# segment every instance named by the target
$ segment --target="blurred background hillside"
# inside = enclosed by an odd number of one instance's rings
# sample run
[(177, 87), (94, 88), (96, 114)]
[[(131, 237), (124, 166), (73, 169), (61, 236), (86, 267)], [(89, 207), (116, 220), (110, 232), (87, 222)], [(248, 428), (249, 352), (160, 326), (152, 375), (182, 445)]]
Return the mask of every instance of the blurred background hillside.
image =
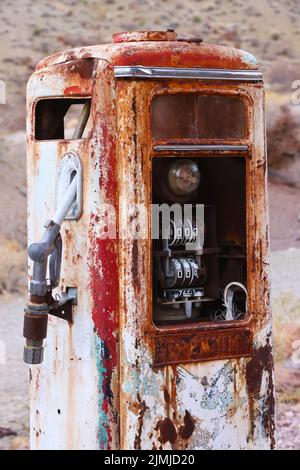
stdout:
[(269, 180), (273, 290), (272, 297), (274, 316), (278, 406), (278, 447), (300, 449), (300, 368), (291, 361), (293, 340), (300, 339), (300, 127), (300, 105), (292, 105), (292, 83), (300, 78), (300, 0), (254, 0), (248, 3), (241, 0), (136, 0), (125, 2), (118, 0), (39, 0), (0, 0), (0, 79), (6, 82), (6, 104), (0, 105), (0, 216), (0, 340), (6, 341), (7, 349), (6, 365), (0, 365), (0, 448), (25, 448), (28, 444), (28, 414), (27, 371), (20, 358), (22, 319), (22, 308), (26, 282), (26, 206), (25, 147), (25, 89), (27, 80), (40, 59), (55, 52), (78, 46), (110, 42), (113, 31), (175, 28), (180, 35), (199, 36), (205, 41), (241, 48), (249, 51), (257, 57), (265, 76), (269, 165)]

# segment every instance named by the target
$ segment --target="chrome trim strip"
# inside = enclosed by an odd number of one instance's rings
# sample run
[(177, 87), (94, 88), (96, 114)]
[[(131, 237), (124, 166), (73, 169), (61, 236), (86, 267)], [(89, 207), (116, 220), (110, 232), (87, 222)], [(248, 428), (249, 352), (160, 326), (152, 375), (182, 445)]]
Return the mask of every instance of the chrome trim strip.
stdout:
[(244, 152), (248, 150), (248, 145), (192, 145), (178, 144), (176, 145), (157, 145), (153, 147), (155, 151), (192, 151), (240, 151)]
[(237, 70), (215, 69), (193, 68), (182, 68), (160, 67), (132, 66), (114, 66), (114, 74), (116, 78), (149, 78), (151, 79), (156, 78), (191, 79), (216, 80), (222, 80), (253, 81), (263, 81), (263, 73), (259, 70)]

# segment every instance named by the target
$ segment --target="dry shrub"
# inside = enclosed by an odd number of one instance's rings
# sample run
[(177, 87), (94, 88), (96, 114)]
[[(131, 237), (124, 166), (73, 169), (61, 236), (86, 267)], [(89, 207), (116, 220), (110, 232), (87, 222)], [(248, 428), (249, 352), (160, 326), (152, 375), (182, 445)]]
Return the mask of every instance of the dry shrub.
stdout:
[(276, 396), (278, 401), (286, 403), (300, 403), (300, 373), (299, 369), (286, 367), (284, 364), (275, 364), (275, 374)]
[(18, 292), (23, 293), (27, 284), (26, 278), (27, 262), (26, 250), (17, 242), (13, 240), (1, 239), (0, 242), (0, 264), (1, 268), (0, 273), (0, 293), (7, 292), (11, 292), (13, 293)]
[(11, 440), (9, 448), (11, 450), (28, 450), (29, 448), (29, 438), (25, 436), (17, 436)]
[(298, 123), (287, 106), (281, 106), (279, 115), (275, 122), (267, 131), (268, 158), (269, 166), (272, 168), (280, 169), (286, 166), (300, 154), (300, 141)]

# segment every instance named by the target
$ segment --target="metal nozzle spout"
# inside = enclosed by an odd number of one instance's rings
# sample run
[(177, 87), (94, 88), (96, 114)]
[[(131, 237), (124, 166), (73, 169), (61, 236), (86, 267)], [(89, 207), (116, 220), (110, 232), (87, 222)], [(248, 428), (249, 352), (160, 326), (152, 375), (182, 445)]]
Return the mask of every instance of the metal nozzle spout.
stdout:
[(24, 315), (24, 324), (23, 335), (26, 339), (26, 343), (24, 348), (23, 359), (26, 364), (40, 364), (43, 360), (43, 353), (44, 349), (43, 345), (43, 341), (46, 337), (47, 333), (47, 329), (49, 306), (45, 303), (41, 304), (29, 304), (25, 310)]
[(41, 364), (43, 361), (44, 349), (43, 345), (43, 341), (31, 340), (27, 339), (26, 344), (24, 348), (23, 359), (25, 363), (30, 364)]

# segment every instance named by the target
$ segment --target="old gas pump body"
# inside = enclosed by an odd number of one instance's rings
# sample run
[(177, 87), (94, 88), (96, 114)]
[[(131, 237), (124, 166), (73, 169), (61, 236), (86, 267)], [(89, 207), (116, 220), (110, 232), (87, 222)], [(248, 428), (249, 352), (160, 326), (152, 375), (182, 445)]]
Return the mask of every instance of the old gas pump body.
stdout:
[[(76, 291), (76, 300), (65, 313), (62, 306), (57, 315), (48, 314), (48, 331), (43, 363), (31, 366), (31, 448), (36, 449), (265, 449), (274, 447), (274, 394), (268, 264), (268, 226), (263, 82), (254, 57), (244, 51), (203, 43), (195, 39), (181, 39), (172, 31), (115, 34), (111, 44), (81, 48), (54, 55), (39, 64), (28, 85), (28, 212), (29, 244), (42, 240), (44, 221), (51, 219), (75, 175), (79, 181), (73, 207), (61, 224), (62, 254), (60, 280), (53, 287), (53, 300)], [(178, 227), (172, 219), (169, 237), (152, 238), (153, 206), (176, 204), (200, 205), (204, 215), (203, 240), (192, 245), (195, 225), (193, 212), (186, 225)], [(65, 117), (73, 105), (79, 107), (87, 104), (91, 110), (86, 133), (69, 135)], [(230, 289), (235, 299), (235, 309), (229, 319), (224, 291)], [(134, 235), (128, 228), (135, 224)]]

